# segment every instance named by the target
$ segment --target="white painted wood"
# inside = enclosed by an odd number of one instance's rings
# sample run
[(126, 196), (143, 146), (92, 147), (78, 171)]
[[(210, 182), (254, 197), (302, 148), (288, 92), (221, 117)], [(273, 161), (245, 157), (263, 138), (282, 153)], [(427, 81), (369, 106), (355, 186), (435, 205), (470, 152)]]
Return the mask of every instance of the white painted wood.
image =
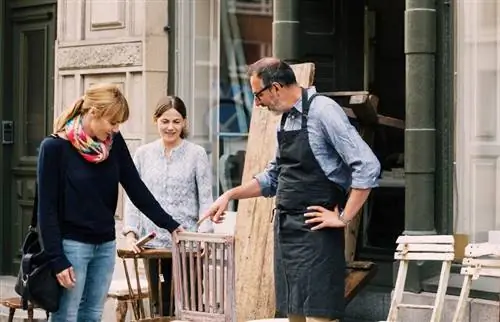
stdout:
[(481, 276), (496, 277), (500, 277), (500, 269), (498, 268), (470, 267), (466, 267), (468, 268), (462, 268), (461, 270), (461, 274), (466, 275), (471, 275), (473, 280), (477, 279)]
[(468, 266), (479, 265), (483, 267), (487, 267), (498, 268), (500, 269), (500, 259), (490, 258), (483, 258), (479, 259), (471, 258), (465, 258), (462, 263), (464, 266)]
[(456, 168), (456, 187), (454, 232), (467, 234), (472, 242), (483, 242), (488, 240), (488, 231), (500, 229), (500, 154), (500, 36), (500, 21), (496, 18), (500, 13), (499, 1), (457, 1), (456, 42), (456, 105), (456, 128), (461, 130), (455, 132)]
[(400, 263), (397, 276), (393, 297), (391, 301), (391, 304), (388, 315), (387, 322), (397, 321), (399, 307), (402, 301), (404, 288), (406, 280), (406, 277), (408, 269), (408, 264), (409, 264), (407, 260), (402, 260)]
[(457, 307), (454, 314), (453, 321), (454, 322), (459, 322), (463, 321), (465, 310), (465, 306), (470, 292), (470, 288), (472, 280), (468, 275), (464, 279), (461, 291), (458, 302), (457, 303)]
[[(430, 322), (440, 322), (442, 316), (445, 297), (450, 274), (451, 264), (454, 258), (454, 238), (450, 235), (434, 235), (430, 236), (400, 236), (397, 240), (398, 246), (393, 258), (400, 260), (400, 264), (393, 296), (387, 319), (387, 322), (392, 321), (398, 321), (398, 313), (400, 308), (419, 309), (432, 309), (432, 314)], [(423, 305), (406, 303), (402, 303), (403, 294), (409, 262), (410, 260), (423, 261), (442, 261), (442, 265), (438, 288), (436, 294), (434, 305)]]
[(395, 254), (394, 258), (398, 260), (419, 260), (440, 261), (452, 261), (454, 258), (454, 253), (406, 253), (408, 254), (400, 253), (395, 253)]
[(399, 244), (396, 249), (398, 251), (403, 251), (405, 250), (409, 252), (454, 252), (454, 246), (450, 244)]
[(411, 304), (407, 304), (403, 303), (398, 305), (399, 308), (404, 308), (421, 309), (432, 309), (435, 307), (431, 305), (427, 305)]
[[(495, 245), (487, 243), (481, 243), (479, 244), (471, 244), (467, 245), (465, 254), (466, 258), (463, 259), (462, 263), (461, 274), (464, 275), (464, 279), (460, 295), (454, 315), (453, 322), (457, 322), (462, 321), (465, 309), (465, 305), (469, 296), (472, 280), (476, 280), (482, 276), (495, 277), (500, 278), (500, 257), (498, 245)], [(475, 257), (482, 257), (480, 258), (473, 258)]]
[(466, 246), (465, 252), (465, 256), (468, 257), (479, 257), (489, 255), (500, 256), (500, 245), (495, 245), (487, 243), (481, 243), (477, 244), (470, 244)]
[(453, 236), (449, 235), (432, 235), (418, 236), (414, 236), (402, 235), (404, 236), (399, 236), (396, 242), (398, 244), (454, 244), (454, 240)]
[(441, 271), (440, 278), (435, 300), (434, 306), (434, 310), (432, 314), (430, 322), (439, 322), (441, 319), (443, 311), (444, 303), (447, 287), (449, 280), (451, 265), (451, 260), (449, 261), (445, 261), (442, 263), (442, 267)]

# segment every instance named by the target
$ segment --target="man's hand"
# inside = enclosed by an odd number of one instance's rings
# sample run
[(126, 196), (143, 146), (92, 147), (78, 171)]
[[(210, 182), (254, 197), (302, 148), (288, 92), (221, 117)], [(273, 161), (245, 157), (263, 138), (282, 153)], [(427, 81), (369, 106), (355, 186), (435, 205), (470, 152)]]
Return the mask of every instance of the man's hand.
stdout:
[(74, 272), (73, 267), (69, 267), (56, 275), (58, 281), (60, 285), (67, 289), (73, 288), (75, 285), (76, 281), (76, 277)]
[(320, 206), (311, 206), (306, 208), (312, 212), (305, 213), (304, 216), (310, 218), (305, 221), (306, 224), (317, 224), (310, 229), (312, 230), (316, 230), (324, 228), (341, 228), (346, 226), (339, 218), (339, 210), (336, 206), (334, 211), (332, 211)]
[(208, 218), (211, 218), (212, 222), (217, 223), (222, 223), (224, 219), (224, 211), (227, 209), (230, 199), (229, 195), (225, 194), (222, 194), (211, 206), (203, 215), (199, 220), (197, 223), (199, 227), (199, 225)]
[(126, 238), (128, 249), (132, 251), (136, 254), (140, 253), (143, 249), (142, 248), (137, 246), (136, 244), (138, 240), (133, 232), (131, 232), (127, 234)]

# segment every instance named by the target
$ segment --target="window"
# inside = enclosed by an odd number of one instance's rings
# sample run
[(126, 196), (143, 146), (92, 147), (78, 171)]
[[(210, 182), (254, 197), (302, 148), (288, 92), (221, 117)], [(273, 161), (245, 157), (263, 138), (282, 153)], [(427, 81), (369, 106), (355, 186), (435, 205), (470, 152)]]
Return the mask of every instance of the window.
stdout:
[(229, 8), (232, 12), (239, 14), (264, 15), (272, 15), (272, 0), (228, 0)]
[[(220, 95), (218, 110), (218, 123), (214, 126), (218, 151), (218, 159), (216, 165), (216, 170), (218, 181), (218, 195), (240, 184), (243, 171), (248, 132), (253, 106), (253, 96), (246, 73), (247, 65), (261, 58), (272, 54), (271, 40), (272, 36), (272, 30), (271, 1), (258, 0), (260, 1), (230, 1), (221, 3), (221, 40), (219, 81)], [(236, 210), (237, 202), (233, 202), (229, 210)], [(262, 16), (264, 12), (268, 12), (269, 16)]]

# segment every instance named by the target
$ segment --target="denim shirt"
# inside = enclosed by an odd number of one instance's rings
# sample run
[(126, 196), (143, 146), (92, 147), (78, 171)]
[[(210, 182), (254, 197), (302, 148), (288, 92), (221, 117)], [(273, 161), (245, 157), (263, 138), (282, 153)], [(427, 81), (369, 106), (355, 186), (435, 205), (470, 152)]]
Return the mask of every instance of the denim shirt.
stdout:
[[(350, 188), (363, 189), (375, 188), (378, 184), (378, 179), (380, 172), (380, 163), (370, 148), (361, 137), (356, 129), (349, 121), (341, 106), (331, 99), (324, 96), (316, 96), (311, 103), (307, 121), (307, 128), (311, 149), (325, 175), (332, 181), (338, 184), (346, 190)], [(279, 159), (279, 149), (277, 149), (275, 159), (271, 161), (263, 172), (255, 176), (260, 186), (262, 195), (266, 197), (272, 197), (276, 195), (279, 171), (276, 160)], [(284, 127), (285, 131), (299, 130), (301, 127), (302, 97), (294, 105), (287, 118)], [(314, 86), (308, 89), (308, 97), (317, 92)]]

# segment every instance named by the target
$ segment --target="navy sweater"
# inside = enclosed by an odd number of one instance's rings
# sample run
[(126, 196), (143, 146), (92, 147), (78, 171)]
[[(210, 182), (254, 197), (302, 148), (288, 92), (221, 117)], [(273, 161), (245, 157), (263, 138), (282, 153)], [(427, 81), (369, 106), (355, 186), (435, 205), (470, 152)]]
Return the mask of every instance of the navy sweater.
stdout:
[(86, 161), (68, 141), (60, 138), (47, 137), (41, 143), (37, 170), (39, 199), (38, 208), (38, 223), (44, 250), (52, 258), (54, 272), (58, 273), (72, 265), (63, 253), (62, 239), (69, 239), (90, 244), (99, 244), (115, 240), (115, 222), (114, 217), (117, 205), (119, 182), (135, 206), (158, 226), (173, 232), (179, 225), (171, 216), (164, 211), (142, 181), (134, 164), (122, 135), (118, 133), (115, 137), (108, 159), (96, 164)]

